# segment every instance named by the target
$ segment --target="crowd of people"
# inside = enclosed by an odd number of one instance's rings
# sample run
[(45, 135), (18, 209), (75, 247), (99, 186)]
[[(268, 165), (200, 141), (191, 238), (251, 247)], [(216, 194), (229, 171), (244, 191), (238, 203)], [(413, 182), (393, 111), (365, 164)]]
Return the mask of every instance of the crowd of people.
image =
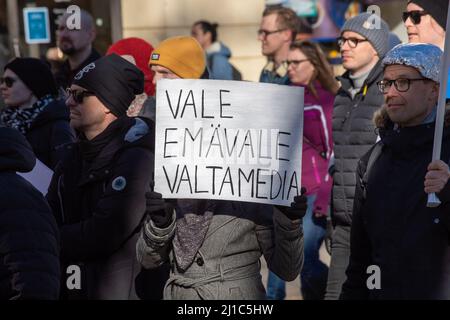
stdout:
[[(14, 58), (5, 66), (0, 81), (0, 93), (6, 106), (0, 113), (0, 205), (0, 299), (90, 299), (113, 300), (155, 299), (196, 300), (285, 299), (285, 281), (293, 281), (300, 275), (302, 297), (306, 300), (367, 299), (450, 299), (450, 141), (449, 120), (444, 125), (441, 160), (432, 161), (432, 153), (449, 1), (410, 0), (402, 14), (409, 42), (400, 45), (380, 16), (364, 12), (345, 21), (337, 40), (345, 72), (337, 78), (319, 44), (303, 36), (302, 22), (293, 10), (282, 6), (268, 6), (263, 13), (257, 36), (267, 63), (261, 72), (260, 82), (304, 88), (302, 160), (302, 190), (289, 206), (219, 200), (165, 199), (155, 191), (154, 172), (156, 112), (156, 87), (160, 79), (205, 79), (242, 80), (242, 75), (230, 62), (231, 50), (219, 40), (217, 24), (201, 19), (192, 25), (191, 36), (180, 35), (166, 39), (154, 47), (141, 38), (125, 38), (111, 45), (104, 57), (93, 48), (96, 33), (92, 15), (81, 10), (81, 30), (71, 30), (66, 26), (67, 14), (61, 17), (57, 31), (58, 48), (67, 56), (65, 62), (55, 71), (43, 60), (32, 58)], [(44, 195), (17, 173), (31, 171), (39, 162), (53, 171), (48, 193)], [(327, 222), (331, 218), (332, 226), (330, 267), (321, 261), (319, 252), (327, 233)], [(381, 271), (381, 286), (368, 287), (368, 270), (375, 265)], [(436, 193), (442, 203), (438, 208), (427, 208), (427, 195)], [(261, 256), (266, 260), (269, 271), (266, 286), (261, 275)]]

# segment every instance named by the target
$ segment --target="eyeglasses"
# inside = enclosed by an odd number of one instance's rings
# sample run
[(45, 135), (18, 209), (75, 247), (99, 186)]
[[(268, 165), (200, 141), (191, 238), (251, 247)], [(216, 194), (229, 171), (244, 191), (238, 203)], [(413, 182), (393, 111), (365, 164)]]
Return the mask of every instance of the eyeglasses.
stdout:
[(411, 18), (412, 23), (416, 25), (421, 23), (421, 17), (429, 14), (425, 11), (413, 10), (414, 11), (404, 12), (402, 17), (404, 23), (409, 18)]
[(390, 80), (382, 80), (377, 82), (378, 87), (380, 91), (384, 94), (387, 94), (393, 84), (398, 92), (405, 92), (409, 90), (411, 82), (416, 81), (426, 81), (430, 79), (422, 78), (414, 79), (398, 78), (400, 79)]
[(9, 77), (1, 77), (0, 80), (0, 84), (6, 83), (4, 84), (9, 88), (11, 88), (16, 81), (16, 79)]
[(262, 36), (264, 39), (268, 36), (275, 33), (281, 32), (287, 30), (285, 29), (280, 29), (272, 31), (262, 30), (264, 29), (259, 29), (257, 32), (258, 36)]
[(304, 62), (309, 61), (309, 59), (304, 59), (300, 60), (286, 60), (285, 62), (288, 68), (291, 65), (295, 66), (293, 67), (298, 67), (298, 65)]
[(348, 42), (350, 48), (356, 48), (360, 42), (364, 42), (369, 40), (365, 39), (349, 38), (345, 38), (341, 37), (337, 39), (338, 45), (341, 47), (343, 47), (346, 42)]
[(93, 96), (96, 94), (94, 93), (89, 91), (83, 90), (73, 90), (69, 88), (67, 88), (66, 91), (68, 98), (73, 96), (73, 100), (78, 104), (84, 103), (83, 102), (84, 98), (89, 96)]

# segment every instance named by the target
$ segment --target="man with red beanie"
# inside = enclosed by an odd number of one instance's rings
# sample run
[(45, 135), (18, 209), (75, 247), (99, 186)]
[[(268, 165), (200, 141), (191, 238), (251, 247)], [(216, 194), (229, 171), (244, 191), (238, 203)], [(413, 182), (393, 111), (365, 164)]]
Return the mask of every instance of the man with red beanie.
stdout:
[(155, 92), (155, 87), (152, 82), (153, 78), (153, 74), (148, 64), (151, 54), (154, 49), (152, 45), (146, 41), (140, 38), (133, 37), (120, 40), (111, 45), (107, 51), (107, 55), (114, 53), (121, 56), (136, 65), (144, 74), (144, 92), (149, 96), (154, 96)]
[(110, 46), (106, 54), (109, 55), (114, 53), (118, 55), (137, 66), (144, 73), (144, 92), (136, 97), (128, 108), (127, 113), (128, 117), (133, 117), (140, 116), (148, 118), (154, 121), (154, 111), (156, 102), (154, 97), (155, 93), (155, 86), (153, 83), (153, 73), (148, 64), (151, 55), (154, 49), (152, 45), (146, 41), (140, 38), (133, 37), (131, 38), (126, 38), (118, 41)]

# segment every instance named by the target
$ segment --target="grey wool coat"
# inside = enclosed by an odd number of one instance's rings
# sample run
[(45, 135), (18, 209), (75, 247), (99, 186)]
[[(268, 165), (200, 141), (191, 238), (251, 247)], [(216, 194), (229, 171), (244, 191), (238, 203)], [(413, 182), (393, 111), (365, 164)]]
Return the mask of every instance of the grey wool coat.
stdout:
[(192, 263), (185, 271), (178, 268), (172, 245), (172, 240), (175, 235), (177, 224), (175, 216), (171, 225), (164, 229), (158, 229), (150, 219), (144, 226), (141, 234), (137, 243), (137, 258), (145, 268), (155, 268), (168, 261), (171, 266), (171, 273), (164, 290), (164, 299), (183, 300), (187, 299), (192, 300), (202, 299), (209, 300), (236, 300), (247, 299), (254, 300), (265, 299), (265, 292), (260, 271), (260, 258), (263, 254), (270, 270), (286, 281), (293, 281), (299, 273), (303, 262), (303, 236), (301, 220), (291, 220), (282, 213), (272, 206), (239, 202), (219, 201), (218, 209), (214, 213), (205, 238)]

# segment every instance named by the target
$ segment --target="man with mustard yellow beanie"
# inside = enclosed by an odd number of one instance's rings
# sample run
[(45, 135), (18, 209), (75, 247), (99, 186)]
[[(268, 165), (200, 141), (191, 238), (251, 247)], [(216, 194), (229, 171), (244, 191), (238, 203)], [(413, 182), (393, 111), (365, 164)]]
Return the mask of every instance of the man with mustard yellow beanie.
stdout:
[(153, 83), (156, 85), (157, 80), (165, 78), (168, 79), (194, 79), (207, 78), (205, 52), (195, 38), (188, 36), (178, 36), (164, 40), (152, 53), (149, 64), (154, 74)]
[[(206, 62), (205, 53), (201, 46), (195, 38), (188, 36), (178, 36), (169, 38), (160, 43), (152, 53), (150, 58), (149, 65), (154, 74), (152, 81), (156, 89), (156, 84), (159, 79), (208, 79), (209, 75), (206, 66)], [(155, 121), (156, 107), (156, 101), (154, 97), (148, 97), (138, 115)]]

